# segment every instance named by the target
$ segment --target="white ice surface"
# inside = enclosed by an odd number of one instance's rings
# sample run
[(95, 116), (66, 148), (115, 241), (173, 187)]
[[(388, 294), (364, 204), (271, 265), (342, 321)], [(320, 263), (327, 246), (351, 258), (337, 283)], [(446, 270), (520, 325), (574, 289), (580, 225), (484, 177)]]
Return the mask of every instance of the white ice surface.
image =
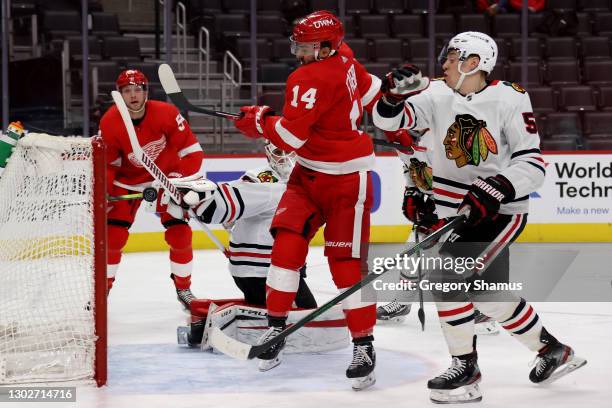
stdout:
[[(176, 327), (185, 323), (186, 315), (179, 307), (169, 275), (167, 253), (125, 254), (109, 299), (109, 385), (98, 389), (93, 386), (79, 386), (76, 403), (51, 405), (71, 407), (122, 408), (187, 407), (210, 408), (256, 407), (269, 408), (331, 407), (414, 408), (433, 406), (428, 399), (427, 380), (447, 368), (450, 362), (433, 304), (426, 304), (426, 331), (422, 333), (416, 315), (417, 304), (405, 323), (398, 326), (377, 326), (375, 332), (377, 356), (377, 384), (369, 390), (353, 392), (343, 373), (350, 360), (350, 349), (317, 355), (288, 355), (279, 367), (266, 373), (257, 372), (256, 363), (235, 361), (223, 355), (205, 353), (180, 346), (176, 344)], [(612, 407), (612, 303), (537, 303), (536, 308), (548, 330), (575, 349), (577, 354), (589, 360), (585, 367), (547, 387), (533, 385), (528, 379), (529, 363), (535, 356), (507, 334), (479, 337), (479, 364), (484, 377), (481, 386), (483, 401), (474, 407), (557, 408), (583, 406), (593, 408)], [(226, 268), (226, 261), (218, 250), (196, 251), (192, 290), (198, 297), (219, 298), (240, 296)], [(308, 282), (320, 303), (336, 293), (319, 246), (311, 249), (308, 261)], [(18, 402), (17, 408), (39, 405)], [(4, 402), (0, 408), (12, 406)]]

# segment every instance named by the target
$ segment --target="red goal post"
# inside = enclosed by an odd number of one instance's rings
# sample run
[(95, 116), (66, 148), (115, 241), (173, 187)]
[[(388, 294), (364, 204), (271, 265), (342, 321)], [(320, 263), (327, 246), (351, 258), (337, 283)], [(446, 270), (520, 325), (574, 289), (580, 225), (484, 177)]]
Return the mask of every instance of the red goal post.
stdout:
[(100, 386), (106, 383), (107, 373), (106, 246), (106, 173), (104, 145), (99, 138), (67, 137), (30, 133), (18, 141), (6, 167), (0, 175), (0, 385), (55, 382), (94, 381)]

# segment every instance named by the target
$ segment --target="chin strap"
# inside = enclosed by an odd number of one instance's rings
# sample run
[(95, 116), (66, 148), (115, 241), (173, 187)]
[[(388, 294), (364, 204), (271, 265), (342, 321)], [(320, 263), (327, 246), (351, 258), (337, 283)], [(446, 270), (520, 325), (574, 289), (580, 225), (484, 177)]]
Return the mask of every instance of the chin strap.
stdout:
[(148, 98), (145, 98), (145, 99), (141, 108), (137, 110), (133, 110), (128, 107), (128, 111), (132, 113), (138, 113), (142, 112), (145, 108)]
[(461, 66), (463, 62), (464, 61), (460, 61), (457, 66), (458, 72), (460, 73), (460, 77), (455, 87), (454, 88), (455, 91), (459, 91), (463, 83), (466, 76), (475, 74), (476, 73), (480, 70), (479, 67), (477, 67), (471, 71), (466, 73), (461, 70)]

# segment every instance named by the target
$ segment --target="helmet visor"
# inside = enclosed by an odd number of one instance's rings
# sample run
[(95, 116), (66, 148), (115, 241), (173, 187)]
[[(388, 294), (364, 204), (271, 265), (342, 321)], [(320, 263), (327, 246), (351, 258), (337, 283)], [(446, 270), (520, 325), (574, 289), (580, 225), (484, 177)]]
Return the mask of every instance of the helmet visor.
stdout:
[(297, 56), (297, 57), (309, 55), (315, 55), (315, 51), (321, 46), (317, 43), (299, 42), (295, 41), (293, 36), (290, 37), (291, 49), (291, 54)]

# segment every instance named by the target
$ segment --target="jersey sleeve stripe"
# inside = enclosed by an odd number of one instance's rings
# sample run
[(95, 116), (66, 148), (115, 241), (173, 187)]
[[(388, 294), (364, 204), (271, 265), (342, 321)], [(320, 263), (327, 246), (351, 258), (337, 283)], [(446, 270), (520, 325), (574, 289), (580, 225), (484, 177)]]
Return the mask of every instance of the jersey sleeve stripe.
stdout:
[(275, 127), (276, 132), (277, 132), (283, 141), (283, 142), (297, 150), (305, 143), (305, 140), (301, 140), (287, 129), (281, 123), (283, 119), (281, 119), (276, 122)]
[(541, 166), (539, 166), (539, 165), (532, 162), (527, 161), (527, 163), (533, 166), (539, 170), (543, 172), (542, 173), (546, 174), (545, 169)]
[(199, 143), (195, 143), (183, 149), (179, 150), (178, 154), (179, 158), (182, 158), (189, 154), (196, 152), (200, 152), (203, 151), (202, 148)]
[(239, 205), (239, 211), (237, 217), (236, 215), (236, 219), (240, 219), (242, 216), (244, 212), (245, 205), (239, 190), (237, 189), (238, 188), (232, 187), (232, 191), (233, 190)]
[(221, 184), (221, 188), (223, 189), (224, 194), (227, 198), (228, 203), (229, 201), (231, 211), (229, 216), (226, 221), (233, 221), (236, 213), (236, 206), (232, 198), (228, 187), (227, 184)]
[(223, 191), (222, 191), (220, 187), (218, 187), (216, 191), (218, 192), (218, 194), (225, 206), (225, 211), (224, 215), (220, 218), (219, 223), (222, 223), (226, 221), (226, 218), (228, 214), (229, 208), (229, 206), (225, 197), (225, 195)]
[(377, 94), (380, 88), (381, 82), (381, 80), (377, 77), (373, 75), (369, 74), (371, 78), (371, 83), (369, 88), (362, 98), (361, 97), (362, 106), (365, 106), (372, 102), (373, 99)]
[(472, 186), (467, 184), (462, 183), (452, 180), (444, 178), (438, 176), (434, 176), (433, 178), (434, 182), (437, 182), (461, 189), (465, 190), (469, 190)]
[(516, 157), (528, 154), (534, 153), (538, 155), (542, 154), (541, 153), (540, 149), (536, 148), (531, 149), (521, 150), (520, 150), (513, 153), (512, 152), (511, 159), (513, 159)]
[(463, 199), (464, 195), (465, 194), (461, 194), (452, 192), (439, 188), (433, 188), (433, 193), (456, 199)]

